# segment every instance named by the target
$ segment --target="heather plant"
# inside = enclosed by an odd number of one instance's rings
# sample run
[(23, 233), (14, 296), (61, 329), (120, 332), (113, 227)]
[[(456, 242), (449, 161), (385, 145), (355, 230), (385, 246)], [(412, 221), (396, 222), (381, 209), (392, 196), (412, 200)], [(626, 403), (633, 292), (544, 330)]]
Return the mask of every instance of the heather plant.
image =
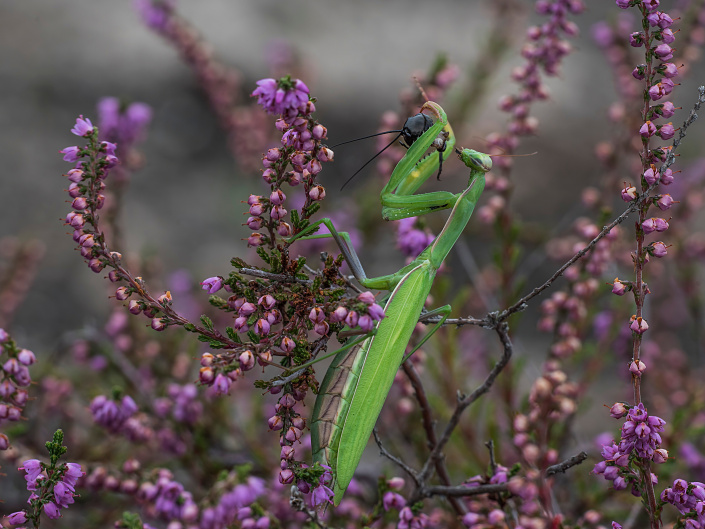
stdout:
[[(363, 462), (339, 505), (333, 505), (336, 468), (312, 459), (312, 403), (323, 384), (329, 355), (361, 344), (385, 318), (386, 293), (366, 291), (347, 272), (356, 267), (348, 247), (341, 255), (322, 229), (315, 238), (300, 239), (320, 217), (336, 188), (320, 183), (335, 157), (328, 130), (315, 113), (326, 106), (293, 71), (296, 62), (280, 49), (270, 76), (248, 84), (242, 74), (219, 63), (173, 1), (139, 0), (134, 6), (146, 25), (172, 45), (194, 73), (239, 165), (260, 179), (260, 192), (240, 197), (249, 251), (225, 263), (209, 262), (213, 275), (198, 282), (185, 273), (160, 278), (161, 265), (137, 258), (125, 244), (122, 205), (130, 178), (152, 154), (139, 152), (153, 114), (148, 105), (106, 97), (76, 119), (70, 130), (79, 143), (62, 149), (71, 207), (64, 221), (85, 264), (109, 285), (114, 310), (102, 329), (67, 335), (70, 365), (51, 365), (46, 355), (21, 348), (9, 335), (12, 312), (30, 283), (33, 267), (16, 244), (3, 266), (0, 299), (7, 299), (0, 330), (0, 444), (4, 527), (87, 526), (193, 528), (360, 527), (575, 528), (705, 528), (702, 364), (702, 294), (698, 286), (705, 245), (697, 214), (703, 198), (702, 164), (672, 166), (705, 98), (705, 87), (693, 95), (679, 89), (678, 80), (693, 69), (704, 34), (705, 7), (701, 1), (618, 0), (609, 19), (590, 28), (594, 41), (604, 52), (615, 79), (618, 100), (608, 110), (615, 137), (594, 139), (600, 181), (583, 189), (568, 226), (529, 226), (513, 206), (527, 139), (542, 130), (534, 108), (551, 104), (547, 78), (559, 83), (562, 63), (569, 61), (586, 6), (579, 0), (537, 0), (534, 9), (543, 22), (527, 29), (520, 62), (511, 72), (512, 87), (497, 103), (507, 122), (488, 135), (482, 149), (493, 158), (483, 197), (456, 251), (472, 262), (469, 281), (444, 264), (425, 303), (429, 312), (449, 300), (454, 314), (443, 322), (422, 313), (406, 350), (413, 353), (400, 366)], [(427, 101), (442, 102), (459, 143), (470, 141), (472, 102), (452, 96), (455, 87), (479, 100), (489, 91), (482, 74), (462, 80), (460, 67), (441, 56), (401, 92), (401, 111), (382, 114), (379, 132), (396, 131)], [(373, 241), (383, 213), (375, 197), (336, 207), (338, 216), (351, 227), (347, 244), (359, 248)], [(434, 219), (412, 216), (395, 222), (397, 251), (408, 264), (436, 240)], [(374, 189), (408, 154), (380, 135)], [(497, 31), (482, 58), (498, 60), (510, 41), (498, 6)], [(42, 425), (56, 430), (45, 462), (37, 432)], [(542, 254), (548, 279), (535, 281), (530, 271), (534, 254)], [(452, 157), (443, 162), (442, 190), (460, 165)], [(605, 379), (624, 396), (620, 402), (605, 402)], [(532, 328), (550, 337), (543, 353), (535, 350)], [(30, 495), (27, 503), (16, 485), (15, 467)], [(426, 327), (435, 323), (443, 327), (425, 343)], [(250, 103), (237, 94), (249, 84)], [(66, 450), (77, 463), (59, 463)], [(356, 227), (344, 213), (360, 215)]]

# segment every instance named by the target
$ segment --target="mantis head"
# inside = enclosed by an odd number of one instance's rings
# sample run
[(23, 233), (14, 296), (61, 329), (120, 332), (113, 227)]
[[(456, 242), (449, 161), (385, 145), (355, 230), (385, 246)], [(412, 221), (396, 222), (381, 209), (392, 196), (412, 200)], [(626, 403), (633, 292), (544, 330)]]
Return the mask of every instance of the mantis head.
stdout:
[(466, 148), (461, 150), (456, 151), (461, 161), (468, 167), (474, 171), (479, 171), (485, 173), (489, 172), (491, 169), (493, 164), (490, 155)]

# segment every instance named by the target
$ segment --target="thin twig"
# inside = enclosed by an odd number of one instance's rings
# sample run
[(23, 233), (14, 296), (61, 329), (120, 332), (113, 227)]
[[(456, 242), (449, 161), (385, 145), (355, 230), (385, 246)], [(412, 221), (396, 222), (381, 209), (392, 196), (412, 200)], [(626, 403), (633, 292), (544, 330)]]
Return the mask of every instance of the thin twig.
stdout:
[(490, 484), (480, 485), (473, 487), (469, 487), (465, 485), (455, 486), (432, 486), (426, 487), (421, 490), (422, 497), (440, 496), (444, 496), (448, 498), (453, 497), (462, 497), (473, 496), (483, 494), (502, 493), (509, 492), (508, 483)]
[(562, 462), (548, 467), (545, 471), (545, 476), (548, 477), (552, 476), (558, 473), (564, 473), (568, 469), (572, 467), (580, 464), (586, 460), (588, 456), (586, 452), (583, 451)]
[(505, 321), (497, 325), (495, 329), (503, 346), (503, 352), (502, 356), (487, 376), (483, 384), (476, 389), (469, 395), (459, 395), (455, 410), (448, 422), (439, 441), (433, 449), (420, 474), (421, 480), (426, 480), (429, 476), (431, 472), (431, 463), (437, 458), (441, 457), (442, 450), (449, 440), (452, 433), (457, 426), (464, 410), (481, 396), (489, 391), (497, 377), (508, 363), (513, 353), (513, 347), (508, 334), (508, 326)]
[(374, 438), (380, 450), (381, 455), (387, 458), (396, 464), (406, 472), (414, 481), (418, 486), (419, 482), (419, 476), (417, 472), (405, 463), (400, 459), (393, 455), (383, 446), (377, 430), (378, 429), (374, 428), (373, 433)]
[(284, 274), (280, 274), (272, 273), (261, 270), (249, 268), (240, 268), (239, 272), (245, 275), (287, 283), (298, 283), (308, 285), (313, 284), (313, 280), (296, 278), (296, 277)]
[[(410, 360), (408, 360), (401, 365), (415, 391), (415, 395), (422, 412), (422, 420), (424, 428), (427, 437), (429, 450), (433, 450), (437, 444), (437, 439), (434, 426), (435, 422), (432, 416), (431, 406), (429, 402), (422, 382), (418, 374)], [(443, 485), (450, 486), (451, 482), (444, 456), (434, 460), (436, 471)], [(449, 502), (458, 515), (466, 514), (467, 510), (463, 504), (455, 499), (449, 497)]]

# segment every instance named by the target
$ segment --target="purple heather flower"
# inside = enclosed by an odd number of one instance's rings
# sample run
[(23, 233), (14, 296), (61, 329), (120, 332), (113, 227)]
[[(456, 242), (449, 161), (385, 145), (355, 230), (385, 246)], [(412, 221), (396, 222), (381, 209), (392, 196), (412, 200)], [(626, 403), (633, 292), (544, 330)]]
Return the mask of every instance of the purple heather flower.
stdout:
[(389, 491), (384, 494), (383, 499), (383, 507), (387, 512), (391, 509), (400, 510), (406, 506), (406, 501), (403, 496), (395, 492)]
[(617, 295), (620, 296), (624, 295), (627, 291), (627, 284), (626, 284), (622, 282), (617, 278), (614, 279), (612, 293)]
[(43, 509), (47, 517), (51, 519), (57, 519), (61, 516), (60, 512), (60, 508), (53, 502), (49, 501), (43, 505)]
[(53, 490), (54, 494), (55, 502), (60, 508), (65, 508), (76, 501), (74, 499), (75, 491), (73, 487), (61, 481), (55, 485)]
[(223, 286), (223, 278), (219, 276), (214, 276), (204, 280), (204, 281), (200, 283), (202, 286), (203, 290), (207, 290), (210, 294), (214, 294), (220, 290)]
[(307, 109), (307, 105), (309, 101), (309, 89), (303, 82), (297, 79), (292, 79), (288, 76), (277, 80), (271, 78), (263, 79), (257, 82), (258, 87), (250, 94), (258, 98), (257, 103), (261, 105), (268, 114), (281, 114), (290, 119), (295, 117), (300, 113), (305, 113)]
[(76, 125), (70, 130), (73, 134), (81, 137), (85, 137), (89, 135), (94, 131), (94, 127), (90, 120), (82, 117), (84, 115), (80, 115), (76, 120)]
[(667, 255), (667, 246), (663, 242), (659, 241), (652, 244), (652, 250), (650, 253), (654, 256), (659, 258), (663, 257)]
[(667, 44), (664, 43), (659, 45), (653, 50), (655, 55), (660, 59), (664, 61), (669, 60), (673, 58), (673, 51), (671, 47)]
[(397, 234), (397, 247), (406, 255), (413, 258), (417, 257), (434, 239), (433, 235), (422, 230), (414, 228), (416, 221), (415, 217), (399, 220)]
[(670, 194), (666, 194), (660, 196), (656, 202), (656, 205), (662, 210), (666, 210), (670, 208), (675, 202)]
[(176, 0), (161, 0), (157, 1), (149, 0), (134, 0), (133, 4), (135, 9), (140, 15), (147, 26), (158, 31), (164, 31), (166, 28), (172, 11), (173, 11)]
[(633, 47), (640, 47), (643, 45), (643, 41), (644, 35), (640, 32), (634, 32), (630, 35), (629, 39), (630, 45)]
[(26, 474), (25, 479), (29, 482), (34, 482), (39, 476), (42, 472), (42, 468), (41, 463), (38, 459), (30, 459), (24, 461), (22, 466), (17, 469), (20, 470), (24, 470)]
[(12, 525), (20, 525), (26, 523), (28, 519), (25, 511), (18, 511), (8, 515), (7, 521)]
[(368, 313), (371, 318), (375, 321), (380, 321), (385, 317), (384, 313), (384, 309), (378, 304), (374, 303), (368, 307)]
[(672, 124), (670, 122), (660, 127), (657, 134), (663, 139), (666, 140), (671, 138), (675, 135), (675, 130)]
[(72, 146), (63, 149), (58, 152), (65, 154), (64, 155), (63, 160), (67, 162), (72, 163), (78, 161), (79, 157), (80, 148), (77, 146)]
[(626, 9), (630, 7), (630, 0), (616, 0), (616, 4), (619, 8), (624, 9)]
[(650, 12), (657, 10), (660, 4), (660, 0), (642, 0), (642, 3), (646, 9)]
[(645, 319), (638, 317), (633, 320), (630, 325), (630, 329), (638, 334), (642, 334), (648, 330), (649, 326)]

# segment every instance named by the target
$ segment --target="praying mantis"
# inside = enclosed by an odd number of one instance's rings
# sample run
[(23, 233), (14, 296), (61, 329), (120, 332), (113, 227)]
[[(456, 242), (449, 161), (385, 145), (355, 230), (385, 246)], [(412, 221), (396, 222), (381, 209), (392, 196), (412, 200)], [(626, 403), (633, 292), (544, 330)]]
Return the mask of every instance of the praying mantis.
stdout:
[[(390, 291), (385, 308), (385, 316), (371, 333), (354, 347), (344, 347), (334, 358), (320, 386), (311, 421), (311, 436), (314, 461), (330, 466), (333, 479), (334, 505), (339, 504), (355, 472), (400, 365), (437, 331), (450, 313), (451, 307), (447, 305), (424, 313), (424, 318), (436, 315), (441, 317), (408, 355), (404, 354), (432, 286), (436, 273), (468, 223), (485, 185), (484, 175), (492, 168), (491, 156), (469, 149), (455, 150), (461, 160), (470, 170), (468, 185), (462, 192), (455, 194), (444, 191), (413, 195), (453, 150), (455, 140), (445, 112), (437, 103), (427, 101), (421, 108), (432, 113), (435, 120), (410, 146), (407, 153), (397, 165), (381, 194), (382, 215), (385, 220), (397, 220), (451, 208), (451, 212), (439, 235), (415, 260), (394, 274), (373, 278), (366, 276), (347, 233), (337, 231), (329, 218), (324, 218), (312, 224), (291, 239), (332, 237), (340, 248), (358, 282), (366, 288)], [(330, 234), (312, 235), (322, 223), (329, 229)], [(436, 147), (440, 154), (421, 158), (430, 146)]]

